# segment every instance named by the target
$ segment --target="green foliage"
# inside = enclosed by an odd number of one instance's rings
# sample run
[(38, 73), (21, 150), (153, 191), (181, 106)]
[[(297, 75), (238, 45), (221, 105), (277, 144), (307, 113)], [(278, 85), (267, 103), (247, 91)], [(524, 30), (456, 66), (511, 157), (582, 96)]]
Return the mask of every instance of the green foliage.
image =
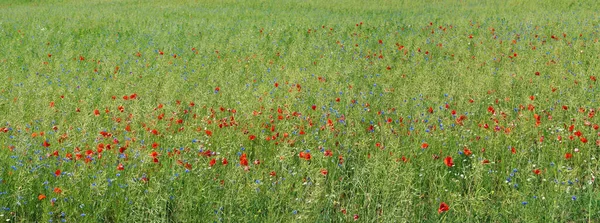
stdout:
[[(26, 222), (347, 222), (356, 220), (370, 222), (575, 222), (600, 220), (600, 197), (595, 177), (598, 173), (598, 81), (598, 2), (592, 1), (483, 1), (436, 2), (396, 1), (165, 1), (58, 0), (52, 1), (0, 1), (0, 100), (0, 220)], [(438, 212), (442, 203), (449, 204), (449, 211)], [(248, 166), (243, 165), (242, 153), (247, 157)]]

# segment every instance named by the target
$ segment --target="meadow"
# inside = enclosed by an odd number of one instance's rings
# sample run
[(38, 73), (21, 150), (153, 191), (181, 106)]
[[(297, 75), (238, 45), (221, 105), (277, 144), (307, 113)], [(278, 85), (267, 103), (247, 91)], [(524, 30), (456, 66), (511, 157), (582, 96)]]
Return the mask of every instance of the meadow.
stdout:
[(222, 1), (50, 0), (10, 1), (0, 1), (0, 221), (14, 222), (600, 222), (599, 156), (600, 138), (599, 98), (600, 24), (599, 4), (594, 1), (472, 1), (294, 1), (228, 0)]

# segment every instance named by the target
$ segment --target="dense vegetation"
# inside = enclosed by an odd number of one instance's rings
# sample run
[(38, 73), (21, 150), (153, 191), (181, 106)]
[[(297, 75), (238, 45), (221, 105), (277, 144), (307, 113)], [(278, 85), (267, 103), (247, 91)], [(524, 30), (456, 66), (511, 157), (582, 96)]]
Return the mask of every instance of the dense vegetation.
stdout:
[(454, 222), (600, 222), (600, 192), (594, 177), (600, 175), (598, 160), (600, 142), (598, 92), (598, 62), (600, 54), (598, 4), (594, 1), (466, 1), (424, 4), (416, 1), (120, 1), (98, 0), (86, 1), (57, 0), (51, 1), (3, 1), (0, 5), (0, 210), (1, 220), (23, 222), (328, 222), (332, 221), (391, 222), (443, 221)]

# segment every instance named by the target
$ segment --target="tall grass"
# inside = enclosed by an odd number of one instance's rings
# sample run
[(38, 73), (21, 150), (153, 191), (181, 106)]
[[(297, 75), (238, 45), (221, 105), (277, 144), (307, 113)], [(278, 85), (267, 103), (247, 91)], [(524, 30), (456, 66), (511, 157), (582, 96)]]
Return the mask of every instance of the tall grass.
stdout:
[[(389, 1), (78, 1), (5, 1), (0, 4), (0, 111), (4, 129), (0, 133), (0, 216), (8, 221), (85, 222), (413, 222), (417, 221), (476, 222), (594, 222), (600, 220), (600, 196), (595, 178), (599, 173), (597, 100), (598, 18), (595, 1), (476, 1), (442, 2)], [(450, 207), (446, 212), (439, 207), (443, 203)]]

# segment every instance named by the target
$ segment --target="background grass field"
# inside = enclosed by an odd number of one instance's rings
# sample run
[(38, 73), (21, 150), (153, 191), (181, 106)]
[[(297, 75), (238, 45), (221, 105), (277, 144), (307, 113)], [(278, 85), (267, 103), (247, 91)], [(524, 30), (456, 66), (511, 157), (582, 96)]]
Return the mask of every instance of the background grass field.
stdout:
[(0, 220), (23, 222), (379, 222), (569, 222), (600, 221), (600, 195), (595, 176), (599, 175), (598, 84), (600, 5), (594, 1), (455, 1), (451, 2), (379, 1), (82, 1), (59, 0), (53, 1), (1, 1), (0, 11)]

